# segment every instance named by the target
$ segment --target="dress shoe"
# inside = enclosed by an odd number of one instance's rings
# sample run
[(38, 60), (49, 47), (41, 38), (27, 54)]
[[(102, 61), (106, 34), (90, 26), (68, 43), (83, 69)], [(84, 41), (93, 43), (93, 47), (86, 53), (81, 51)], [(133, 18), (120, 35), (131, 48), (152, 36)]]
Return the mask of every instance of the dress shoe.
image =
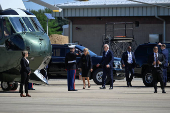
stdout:
[(29, 88), (31, 89), (27, 89), (30, 90), (36, 90), (32, 88)]
[(83, 88), (84, 90), (86, 86), (84, 86)]
[(127, 82), (127, 87), (130, 87), (129, 82)]
[(129, 86), (132, 87), (131, 82), (129, 82)]
[(100, 89), (106, 89), (106, 87), (100, 87)]
[(110, 87), (109, 90), (112, 90), (113, 88), (114, 87)]
[(163, 88), (162, 93), (166, 93), (164, 89)]
[(154, 93), (157, 93), (157, 90), (155, 90)]
[(31, 97), (32, 96), (27, 93), (26, 95), (27, 97)]
[(25, 95), (21, 94), (20, 93), (20, 97), (27, 97)]
[(90, 85), (87, 87), (90, 88), (92, 86)]
[(67, 90), (70, 91), (79, 91), (75, 89), (71, 90)]

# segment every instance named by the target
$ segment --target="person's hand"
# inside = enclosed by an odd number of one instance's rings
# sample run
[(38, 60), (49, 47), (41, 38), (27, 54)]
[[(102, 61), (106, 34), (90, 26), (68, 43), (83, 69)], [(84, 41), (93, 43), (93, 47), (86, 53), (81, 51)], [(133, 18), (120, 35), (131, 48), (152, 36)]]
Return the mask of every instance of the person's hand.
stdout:
[(122, 66), (123, 67), (125, 67), (124, 63)]
[(157, 63), (158, 61), (158, 64), (162, 64), (158, 59)]
[(156, 62), (154, 60), (153, 65), (156, 65)]
[(101, 64), (97, 64), (96, 67), (99, 67), (100, 65)]
[(82, 71), (81, 67), (80, 70), (81, 71)]
[(108, 65), (106, 65), (107, 68), (111, 68), (110, 67), (109, 63)]
[(28, 75), (32, 74), (31, 73), (31, 71), (30, 71)]
[(94, 69), (91, 69), (91, 73), (93, 70)]

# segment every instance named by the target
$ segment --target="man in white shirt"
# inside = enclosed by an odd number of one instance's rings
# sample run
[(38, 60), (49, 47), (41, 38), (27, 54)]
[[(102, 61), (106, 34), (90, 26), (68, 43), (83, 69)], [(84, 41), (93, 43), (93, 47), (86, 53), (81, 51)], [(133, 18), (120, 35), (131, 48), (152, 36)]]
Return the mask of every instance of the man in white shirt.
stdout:
[[(134, 73), (134, 69), (136, 66), (136, 62), (134, 53), (131, 51), (131, 47), (130, 45), (127, 49), (127, 51), (123, 53), (121, 60), (122, 66), (123, 67), (125, 67), (125, 72), (127, 84), (127, 87), (132, 87), (131, 81), (132, 81)], [(131, 74), (129, 78), (129, 71)]]

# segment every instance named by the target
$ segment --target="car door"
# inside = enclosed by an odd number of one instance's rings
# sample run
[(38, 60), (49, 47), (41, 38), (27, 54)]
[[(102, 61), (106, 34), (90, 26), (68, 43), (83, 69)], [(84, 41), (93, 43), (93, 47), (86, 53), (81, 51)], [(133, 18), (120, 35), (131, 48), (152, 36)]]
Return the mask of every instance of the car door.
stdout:
[(49, 70), (51, 74), (58, 76), (62, 76), (65, 75), (66, 71), (65, 70), (65, 47), (55, 46), (57, 47), (53, 47), (52, 49), (53, 53), (52, 55), (52, 59), (51, 63), (52, 61), (50, 68), (50, 70)]

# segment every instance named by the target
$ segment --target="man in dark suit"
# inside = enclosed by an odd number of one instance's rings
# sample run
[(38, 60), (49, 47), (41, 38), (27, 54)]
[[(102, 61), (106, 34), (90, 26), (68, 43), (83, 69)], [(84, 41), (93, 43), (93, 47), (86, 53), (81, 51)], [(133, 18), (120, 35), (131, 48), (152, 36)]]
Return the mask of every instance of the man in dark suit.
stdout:
[[(128, 87), (132, 87), (131, 82), (133, 78), (134, 74), (134, 69), (136, 65), (136, 62), (134, 52), (131, 52), (131, 47), (130, 45), (127, 49), (127, 51), (123, 53), (121, 60), (122, 66), (123, 67), (125, 67), (125, 72), (127, 84)], [(130, 78), (129, 76), (129, 71), (131, 74)]]
[(106, 80), (106, 75), (109, 75), (107, 77), (110, 78), (110, 88), (108, 89), (113, 89), (113, 65), (114, 57), (113, 52), (109, 50), (109, 45), (107, 44), (104, 45), (104, 50), (102, 59), (100, 63), (95, 66), (100, 67), (98, 66), (102, 65), (103, 69), (102, 84), (102, 88), (101, 86), (100, 89), (106, 89), (105, 85), (106, 81), (105, 83)]
[(168, 64), (168, 60), (169, 52), (167, 48), (166, 50), (166, 45), (165, 44), (161, 44), (161, 46), (162, 52), (160, 52), (164, 55), (165, 59), (165, 64), (163, 66), (163, 76), (164, 86), (166, 86), (167, 78), (167, 72)]
[(152, 54), (148, 60), (150, 65), (152, 66), (153, 83), (155, 91), (153, 92), (156, 93), (157, 93), (157, 84), (159, 80), (161, 84), (162, 93), (166, 93), (164, 89), (163, 76), (163, 66), (165, 63), (165, 59), (163, 54), (158, 53), (158, 48), (156, 45), (153, 49), (154, 53)]

